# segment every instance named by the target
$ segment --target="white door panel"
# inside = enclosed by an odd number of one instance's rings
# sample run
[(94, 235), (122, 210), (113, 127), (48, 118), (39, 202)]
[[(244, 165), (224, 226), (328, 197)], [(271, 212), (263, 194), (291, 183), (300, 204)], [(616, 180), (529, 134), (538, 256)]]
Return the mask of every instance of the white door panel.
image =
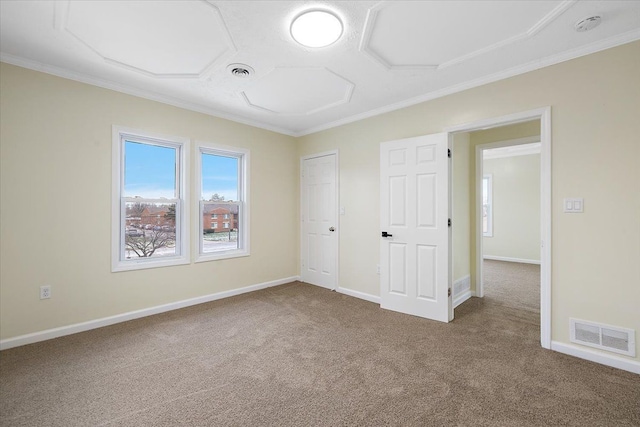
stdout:
[(380, 148), (381, 198), (381, 231), (388, 233), (389, 237), (381, 237), (381, 307), (388, 309), (445, 322), (452, 318), (451, 299), (449, 295), (449, 159), (447, 154), (448, 134), (444, 133), (382, 143)]
[(335, 290), (337, 282), (336, 261), (337, 253), (336, 168), (336, 154), (304, 159), (302, 163), (301, 220), (302, 221), (301, 280), (305, 282)]

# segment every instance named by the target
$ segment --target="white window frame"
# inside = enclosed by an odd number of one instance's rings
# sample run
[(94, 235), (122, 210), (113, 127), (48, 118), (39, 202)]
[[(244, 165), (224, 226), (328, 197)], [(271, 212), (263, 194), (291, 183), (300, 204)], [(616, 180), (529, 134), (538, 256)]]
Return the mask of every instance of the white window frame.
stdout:
[[(242, 148), (228, 146), (202, 141), (196, 141), (196, 169), (195, 177), (197, 181), (194, 211), (198, 213), (198, 218), (194, 218), (194, 224), (199, 225), (194, 230), (193, 240), (196, 257), (195, 262), (202, 262), (248, 256), (250, 255), (250, 205), (249, 201), (250, 167), (250, 151)], [(239, 158), (238, 177), (238, 200), (233, 202), (239, 204), (238, 223), (238, 238), (239, 248), (235, 249), (210, 253), (203, 253), (203, 225), (202, 221), (204, 204), (209, 202), (202, 201), (202, 153), (207, 154)]]
[(483, 230), (483, 237), (493, 237), (493, 193), (492, 186), (493, 188), (492, 178), (492, 174), (483, 174), (483, 181), (487, 180), (488, 184), (487, 185), (487, 204), (489, 207), (487, 217), (487, 230), (485, 233)]
[[(188, 223), (189, 221), (189, 181), (188, 167), (190, 148), (190, 142), (188, 138), (164, 135), (118, 126), (113, 126), (112, 131), (112, 257), (112, 272), (116, 272), (190, 264)], [(126, 202), (138, 201), (138, 199), (124, 197), (124, 140), (126, 140), (176, 149), (176, 186), (177, 194), (175, 199), (143, 199), (144, 202), (167, 203), (176, 203), (176, 255), (170, 256), (126, 259), (125, 242)]]

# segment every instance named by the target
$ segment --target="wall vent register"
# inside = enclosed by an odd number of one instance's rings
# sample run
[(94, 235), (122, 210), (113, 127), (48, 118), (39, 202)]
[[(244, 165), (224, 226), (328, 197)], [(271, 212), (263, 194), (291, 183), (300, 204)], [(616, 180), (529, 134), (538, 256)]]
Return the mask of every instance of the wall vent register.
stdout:
[(570, 319), (570, 338), (571, 342), (633, 357), (635, 357), (635, 330), (612, 326), (586, 321), (575, 319)]

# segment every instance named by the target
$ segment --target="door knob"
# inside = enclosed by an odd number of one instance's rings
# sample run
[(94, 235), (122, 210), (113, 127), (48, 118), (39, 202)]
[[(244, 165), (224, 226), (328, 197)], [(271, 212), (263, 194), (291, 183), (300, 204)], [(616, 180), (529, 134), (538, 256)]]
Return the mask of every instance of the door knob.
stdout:
[(334, 232), (335, 230), (335, 229), (333, 226), (329, 228), (329, 231)]
[(387, 233), (389, 232), (383, 231), (382, 232), (382, 237), (392, 237), (392, 234)]

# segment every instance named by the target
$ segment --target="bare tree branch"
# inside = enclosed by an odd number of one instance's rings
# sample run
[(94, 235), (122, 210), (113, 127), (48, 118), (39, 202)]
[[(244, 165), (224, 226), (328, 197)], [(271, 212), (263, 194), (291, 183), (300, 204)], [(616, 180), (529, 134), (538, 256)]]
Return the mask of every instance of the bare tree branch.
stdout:
[(149, 257), (153, 255), (157, 249), (170, 246), (170, 245), (175, 243), (175, 236), (171, 233), (160, 230), (142, 230), (142, 237), (135, 237), (127, 235), (125, 237), (125, 246), (132, 251), (139, 257)]

